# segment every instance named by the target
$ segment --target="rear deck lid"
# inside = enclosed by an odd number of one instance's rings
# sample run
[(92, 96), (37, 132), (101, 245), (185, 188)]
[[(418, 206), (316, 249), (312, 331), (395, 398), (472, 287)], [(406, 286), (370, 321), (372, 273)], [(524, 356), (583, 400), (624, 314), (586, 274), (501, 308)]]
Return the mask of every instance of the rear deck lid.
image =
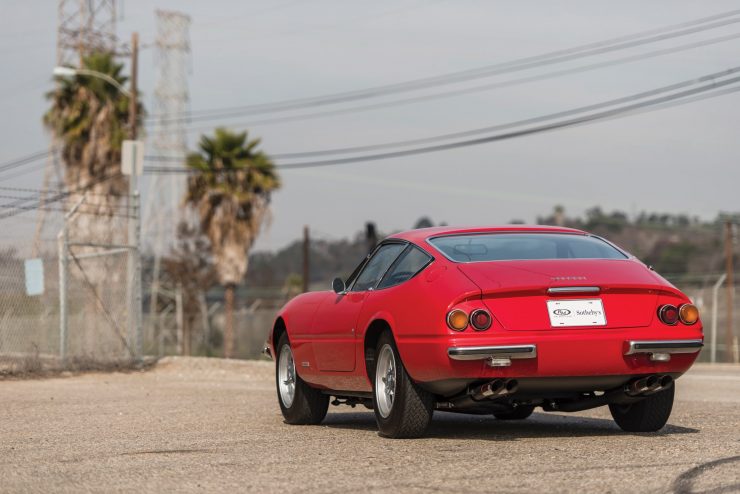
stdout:
[[(484, 301), (496, 318), (505, 328), (515, 330), (549, 329), (554, 327), (548, 311), (548, 301), (589, 300), (600, 300), (605, 312), (605, 322), (596, 325), (609, 328), (646, 326), (650, 324), (655, 313), (660, 282), (644, 265), (632, 260), (585, 260), (564, 259), (556, 260), (500, 261), (460, 264), (458, 268), (481, 289)], [(570, 307), (580, 307), (584, 304), (574, 304)], [(550, 310), (556, 306), (551, 303)]]
[[(602, 239), (581, 233), (530, 232), (494, 232), (479, 234), (448, 235), (430, 239), (430, 243), (451, 260), (457, 262), (459, 270), (480, 287), (484, 300), (496, 318), (505, 328), (515, 330), (549, 329), (561, 326), (550, 317), (553, 310), (561, 307), (561, 312), (600, 310), (606, 313), (592, 319), (582, 318), (584, 325), (615, 328), (645, 326), (650, 323), (655, 313), (658, 293), (663, 282), (645, 266)], [(574, 300), (569, 304), (559, 304), (554, 301)]]

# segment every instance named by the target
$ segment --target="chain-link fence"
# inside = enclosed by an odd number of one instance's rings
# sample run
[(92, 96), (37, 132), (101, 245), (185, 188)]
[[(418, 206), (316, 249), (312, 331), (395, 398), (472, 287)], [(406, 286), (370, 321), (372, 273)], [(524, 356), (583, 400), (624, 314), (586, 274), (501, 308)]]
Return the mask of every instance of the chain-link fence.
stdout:
[(0, 372), (39, 370), (43, 361), (54, 362), (58, 358), (59, 340), (59, 305), (57, 268), (58, 260), (54, 255), (47, 252), (39, 259), (44, 270), (43, 283), (43, 293), (38, 295), (29, 295), (26, 283), (26, 263), (12, 247), (5, 247), (0, 255)]
[[(133, 260), (138, 259), (138, 252), (128, 244), (128, 227), (133, 211), (124, 198), (113, 203), (109, 197), (103, 203), (90, 197), (76, 197), (69, 200), (64, 207), (40, 207), (8, 216), (7, 226), (19, 225), (16, 236), (6, 237), (0, 244), (0, 374), (18, 374), (56, 369), (109, 368), (135, 364), (137, 333), (130, 315), (135, 314), (131, 287), (135, 272)], [(43, 227), (36, 230), (27, 228), (40, 220), (34, 213), (43, 215)]]
[(67, 319), (66, 330), (60, 328), (60, 332), (66, 333), (65, 345), (59, 347), (65, 356), (96, 361), (114, 361), (130, 359), (135, 356), (135, 333), (131, 332), (130, 324), (131, 304), (127, 277), (128, 249), (114, 249), (101, 248), (91, 252), (76, 254), (71, 246), (67, 258)]
[[(190, 307), (177, 306), (183, 298), (174, 293), (170, 303), (158, 312), (147, 312), (144, 316), (144, 351), (146, 355), (160, 356), (176, 354), (186, 354), (200, 356), (215, 356), (219, 357), (223, 356), (224, 328), (227, 315), (221, 294), (216, 290), (207, 297), (205, 293), (201, 294), (199, 303)], [(260, 358), (263, 347), (278, 310), (288, 300), (280, 289), (268, 290), (262, 289), (259, 297), (242, 293), (234, 313), (234, 357), (248, 359)]]
[[(30, 238), (5, 237), (0, 243), (0, 374), (34, 372), (45, 369), (108, 368), (135, 363), (137, 354), (154, 357), (175, 354), (223, 356), (224, 298), (218, 288), (186, 297), (177, 286), (160, 289), (160, 301), (153, 311), (146, 289), (143, 304), (146, 309), (141, 326), (137, 325), (134, 308), (139, 304), (132, 296), (132, 255), (137, 255), (128, 242), (129, 208), (121, 207), (113, 214), (95, 214), (94, 208), (81, 205), (67, 223), (67, 241), (63, 234), (63, 210), (48, 214), (44, 234), (34, 250)], [(669, 280), (689, 295), (701, 310), (707, 347), (700, 356), (700, 361), (710, 361), (713, 353), (717, 362), (738, 361), (738, 331), (727, 340), (727, 290), (718, 273)], [(294, 294), (285, 292), (283, 287), (244, 287), (238, 292), (235, 313), (235, 358), (258, 358), (277, 310)], [(740, 327), (740, 297), (734, 297), (735, 328)], [(34, 223), (31, 215), (8, 225)], [(328, 281), (313, 288), (328, 286)], [(145, 289), (151, 285), (146, 281), (142, 284)]]
[(740, 301), (737, 296), (739, 283), (735, 283), (733, 290), (733, 317), (732, 324), (733, 328), (728, 339), (728, 288), (723, 274), (707, 274), (698, 276), (685, 276), (670, 280), (690, 298), (699, 308), (705, 336), (705, 347), (699, 357), (699, 361), (732, 362), (736, 363), (740, 362), (740, 334), (737, 329), (740, 325)]

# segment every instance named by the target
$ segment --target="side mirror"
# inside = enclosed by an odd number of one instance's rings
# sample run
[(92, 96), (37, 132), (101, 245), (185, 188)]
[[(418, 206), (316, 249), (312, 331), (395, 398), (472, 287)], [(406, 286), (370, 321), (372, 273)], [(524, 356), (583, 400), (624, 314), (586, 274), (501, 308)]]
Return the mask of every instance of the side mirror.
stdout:
[(341, 294), (345, 293), (346, 289), (344, 281), (340, 278), (338, 277), (333, 280), (332, 284), (332, 288), (336, 294)]

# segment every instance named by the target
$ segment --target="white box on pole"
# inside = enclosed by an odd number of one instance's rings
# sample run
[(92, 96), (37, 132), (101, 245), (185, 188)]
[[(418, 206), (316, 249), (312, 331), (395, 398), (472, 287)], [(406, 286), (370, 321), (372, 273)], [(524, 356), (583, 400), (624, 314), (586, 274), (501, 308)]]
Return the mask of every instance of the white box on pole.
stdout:
[(124, 175), (132, 175), (132, 171), (137, 175), (142, 175), (144, 164), (144, 145), (143, 141), (137, 140), (124, 140), (122, 146), (122, 155), (121, 170)]

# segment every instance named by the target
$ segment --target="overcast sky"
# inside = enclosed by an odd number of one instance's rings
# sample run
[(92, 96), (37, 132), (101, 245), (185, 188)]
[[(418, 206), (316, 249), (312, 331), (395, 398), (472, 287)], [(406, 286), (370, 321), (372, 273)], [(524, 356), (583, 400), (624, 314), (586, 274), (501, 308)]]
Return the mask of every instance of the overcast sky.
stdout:
[[(740, 93), (679, 107), (496, 143), (404, 158), (306, 170), (282, 171), (283, 187), (274, 197), (272, 226), (261, 235), (257, 249), (275, 249), (298, 237), (306, 223), (317, 235), (331, 238), (351, 235), (372, 219), (382, 231), (408, 229), (421, 215), (452, 224), (494, 224), (519, 219), (529, 222), (562, 203), (569, 214), (579, 214), (592, 205), (634, 213), (642, 210), (684, 213), (712, 219), (720, 210), (740, 210), (737, 191), (740, 180)], [(347, 91), (469, 69), (659, 27), (740, 8), (740, 1), (557, 1), (393, 0), (355, 1), (323, 0), (167, 1), (123, 0), (117, 31), (125, 41), (137, 30), (146, 45), (156, 36), (154, 9), (178, 10), (191, 16), (192, 69), (189, 80), (190, 108), (196, 110), (268, 102)], [(261, 137), (267, 153), (305, 151), (416, 138), (494, 125), (616, 98), (740, 65), (739, 39), (689, 51), (573, 75), (463, 96), (301, 122), (250, 125), (248, 116), (218, 122)], [(56, 1), (5, 2), (0, 20), (0, 163), (48, 147), (48, 137), (40, 122), (47, 105), (42, 94), (51, 87), (50, 72), (55, 63)], [(740, 23), (721, 29), (592, 59), (597, 61), (739, 32)], [(142, 52), (140, 71), (144, 103), (151, 108), (155, 56), (150, 48)], [(41, 168), (18, 176), (0, 172), (0, 185), (39, 188)], [(5, 221), (15, 233), (34, 223), (33, 214)], [(198, 132), (189, 133), (189, 144), (196, 145)]]

